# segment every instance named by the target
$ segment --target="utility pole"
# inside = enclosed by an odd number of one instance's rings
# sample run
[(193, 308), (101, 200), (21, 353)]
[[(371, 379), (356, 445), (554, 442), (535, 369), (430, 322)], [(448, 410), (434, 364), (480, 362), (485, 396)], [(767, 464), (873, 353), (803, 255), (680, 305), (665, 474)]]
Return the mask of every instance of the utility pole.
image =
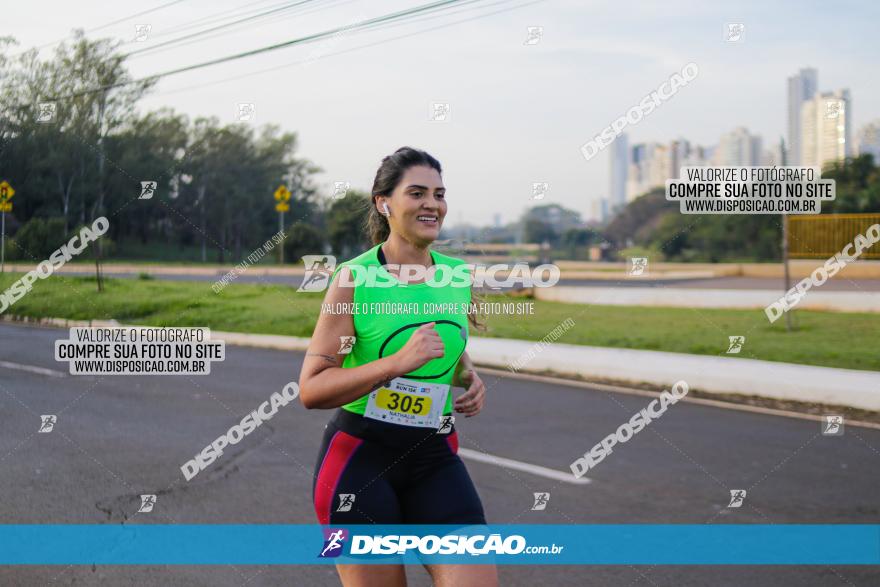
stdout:
[(205, 198), (205, 194), (206, 188), (204, 180), (200, 184), (198, 191), (201, 221), (201, 232), (202, 236), (201, 241), (201, 259), (203, 263), (206, 263), (206, 221)]
[[(789, 290), (790, 284), (789, 261), (789, 249), (788, 245), (789, 241), (789, 229), (788, 214), (782, 213), (782, 249), (784, 276), (784, 294)], [(782, 165), (784, 168), (787, 164), (787, 158), (785, 148), (784, 139), (780, 139), (780, 152), (782, 155)], [(791, 316), (793, 309), (785, 312), (786, 329), (789, 333), (792, 329)]]
[[(281, 211), (279, 218), (279, 232), (283, 233), (284, 225), (284, 211)], [(279, 247), (280, 263), (282, 266), (284, 263), (284, 249), (283, 245)]]
[(2, 226), (0, 229), (0, 273), (5, 273), (5, 214), (12, 211), (12, 204), (9, 200), (13, 197), (15, 191), (7, 181), (3, 180), (0, 184), (0, 215)]
[[(275, 207), (276, 211), (279, 212), (279, 232), (283, 233), (284, 227), (284, 213), (289, 210), (289, 202), (291, 198), (291, 193), (287, 186), (283, 184), (276, 189), (273, 195), (275, 200), (278, 202)], [(284, 254), (283, 239), (281, 245), (279, 248), (279, 254), (280, 264), (284, 264)]]

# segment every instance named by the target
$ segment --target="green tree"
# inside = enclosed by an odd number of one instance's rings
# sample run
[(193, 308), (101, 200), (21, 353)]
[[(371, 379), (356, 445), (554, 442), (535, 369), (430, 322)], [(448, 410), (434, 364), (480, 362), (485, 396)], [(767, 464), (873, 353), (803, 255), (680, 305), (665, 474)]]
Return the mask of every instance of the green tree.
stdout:
[(822, 202), (822, 213), (859, 213), (880, 212), (880, 168), (869, 153), (834, 164), (824, 170), (822, 175), (823, 179), (834, 179), (836, 183), (836, 198), (833, 202)]
[(639, 243), (644, 243), (649, 240), (665, 216), (671, 214), (679, 216), (678, 207), (676, 203), (666, 201), (663, 188), (654, 190), (632, 201), (615, 216), (602, 232), (604, 236), (617, 250)]
[(583, 249), (592, 244), (601, 242), (602, 238), (597, 233), (590, 229), (584, 228), (571, 228), (564, 232), (561, 239), (561, 246), (565, 249), (568, 256), (572, 259), (579, 258), (578, 249)]
[(288, 227), (283, 245), (286, 261), (293, 263), (299, 263), (302, 256), (307, 255), (318, 255), (323, 253), (325, 246), (324, 235), (320, 230), (311, 224), (303, 221), (297, 221)]
[[(286, 183), (293, 193), (290, 212), (284, 216), (287, 223), (304, 221), (324, 232), (325, 221), (312, 178), (321, 169), (297, 153), (297, 135), (273, 125), (258, 128), (247, 124), (221, 125), (216, 118), (200, 118), (193, 121), (168, 109), (139, 115), (134, 107), (151, 84), (133, 82), (115, 41), (86, 39), (80, 32), (44, 60), (35, 49), (10, 57), (15, 41), (0, 37), (0, 169), (17, 191), (13, 225), (22, 224), (33, 218), (63, 218), (63, 235), (74, 225), (90, 223), (99, 214), (110, 218), (110, 234), (99, 241), (101, 249), (112, 237), (124, 247), (126, 239), (142, 246), (155, 243), (202, 247), (202, 260), (207, 261), (210, 248), (221, 262), (239, 260), (279, 229), (272, 193), (280, 183)], [(40, 102), (54, 105), (54, 119), (46, 123), (37, 121)], [(153, 198), (140, 200), (141, 181), (158, 181)], [(100, 256), (95, 263), (100, 284)]]
[(24, 224), (16, 234), (16, 248), (20, 251), (19, 258), (37, 263), (47, 258), (69, 239), (64, 228), (64, 218), (43, 218), (35, 217)]
[(369, 209), (370, 199), (366, 194), (355, 190), (349, 190), (343, 198), (333, 200), (326, 214), (327, 235), (332, 251), (341, 258), (348, 259), (358, 252), (368, 248), (368, 240), (364, 228), (364, 224)]

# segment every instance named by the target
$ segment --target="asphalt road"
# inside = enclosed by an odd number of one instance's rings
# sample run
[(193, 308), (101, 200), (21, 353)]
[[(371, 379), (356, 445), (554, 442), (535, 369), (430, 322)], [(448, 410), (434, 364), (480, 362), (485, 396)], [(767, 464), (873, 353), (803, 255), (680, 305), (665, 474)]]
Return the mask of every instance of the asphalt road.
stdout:
[[(298, 379), (302, 353), (228, 347), (224, 363), (214, 363), (210, 376), (59, 376), (22, 369), (21, 365), (67, 373), (66, 365), (53, 360), (53, 341), (67, 334), (62, 330), (0, 324), (0, 519), (5, 523), (315, 523), (310, 494), (313, 464), (328, 411), (306, 411), (298, 402), (288, 405), (189, 483), (184, 481), (179, 466), (287, 383)], [(879, 523), (880, 514), (880, 430), (847, 426), (842, 437), (821, 436), (818, 422), (725, 409), (681, 402), (589, 471), (590, 485), (574, 485), (466, 458), (491, 523)], [(573, 461), (650, 401), (647, 397), (486, 375), (490, 400), (480, 417), (456, 420), (462, 447), (562, 471)], [(499, 568), (503, 585), (748, 585), (752, 587), (788, 585), (880, 585), (880, 568), (820, 565), (779, 567), (511, 566)], [(95, 567), (0, 567), (1, 585), (339, 585), (333, 567), (239, 566), (221, 567), (177, 566)], [(730, 489), (747, 489), (744, 507), (727, 510)], [(159, 496), (153, 513), (136, 513), (143, 492)], [(37, 434), (41, 413), (58, 415), (54, 431)], [(550, 491), (548, 509), (532, 512), (533, 492)], [(429, 585), (427, 574), (418, 566), (408, 570), (411, 585)]]
[[(753, 290), (782, 290), (782, 279), (742, 277), (732, 277), (689, 279), (632, 279), (622, 275), (619, 279), (600, 280), (596, 279), (560, 279), (558, 286), (598, 287), (662, 287), (667, 288)], [(822, 291), (831, 291), (880, 292), (880, 279), (865, 279), (853, 280), (836, 278), (826, 281), (822, 286)], [(302, 276), (260, 275), (255, 271), (242, 273), (234, 279), (232, 283), (251, 283), (280, 284), (298, 287), (302, 281)], [(158, 273), (153, 275), (154, 279), (170, 281), (187, 281), (214, 282), (223, 277), (223, 272), (216, 275), (186, 274), (168, 274)], [(135, 273), (110, 273), (106, 276), (117, 278), (138, 278)], [(797, 282), (792, 280), (791, 287)]]

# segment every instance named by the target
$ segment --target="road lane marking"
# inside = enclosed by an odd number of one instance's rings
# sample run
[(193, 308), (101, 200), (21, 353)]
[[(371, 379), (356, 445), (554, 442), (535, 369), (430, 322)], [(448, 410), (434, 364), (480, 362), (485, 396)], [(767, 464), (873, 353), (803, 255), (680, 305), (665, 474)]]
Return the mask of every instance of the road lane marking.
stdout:
[[(659, 397), (659, 392), (624, 386), (584, 381), (519, 372), (514, 373), (508, 370), (499, 369), (483, 366), (476, 364), (476, 368), (483, 372), (497, 376), (525, 380), (537, 381), (557, 385), (587, 389), (593, 391), (602, 391), (655, 398)], [(709, 406), (730, 410), (821, 422), (823, 421), (823, 415), (738, 403), (723, 400), (689, 396), (680, 400), (684, 403)], [(874, 429), (880, 429), (880, 423), (846, 419), (846, 425), (850, 426)], [(832, 412), (833, 408), (828, 407), (825, 412)]]
[(34, 366), (5, 361), (0, 361), (0, 367), (24, 371), (47, 376), (62, 378), (67, 376), (67, 374), (62, 372), (50, 369)]
[(514, 460), (485, 453), (465, 448), (459, 448), (458, 455), (461, 457), (479, 462), (491, 464), (524, 472), (558, 481), (579, 485), (585, 485), (591, 483), (590, 479), (586, 477), (576, 478), (572, 473), (559, 471), (541, 466)]

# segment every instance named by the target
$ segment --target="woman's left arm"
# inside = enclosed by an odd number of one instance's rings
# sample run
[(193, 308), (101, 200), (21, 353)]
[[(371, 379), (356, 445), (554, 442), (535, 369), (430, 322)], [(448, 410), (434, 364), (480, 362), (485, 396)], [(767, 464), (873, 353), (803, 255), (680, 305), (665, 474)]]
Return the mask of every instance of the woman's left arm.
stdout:
[(467, 391), (454, 401), (454, 410), (465, 415), (465, 417), (470, 417), (478, 414), (482, 409), (484, 403), (486, 387), (482, 380), (474, 369), (474, 365), (465, 351), (462, 355), (456, 368), (456, 373), (453, 381), (453, 385), (464, 387)]

